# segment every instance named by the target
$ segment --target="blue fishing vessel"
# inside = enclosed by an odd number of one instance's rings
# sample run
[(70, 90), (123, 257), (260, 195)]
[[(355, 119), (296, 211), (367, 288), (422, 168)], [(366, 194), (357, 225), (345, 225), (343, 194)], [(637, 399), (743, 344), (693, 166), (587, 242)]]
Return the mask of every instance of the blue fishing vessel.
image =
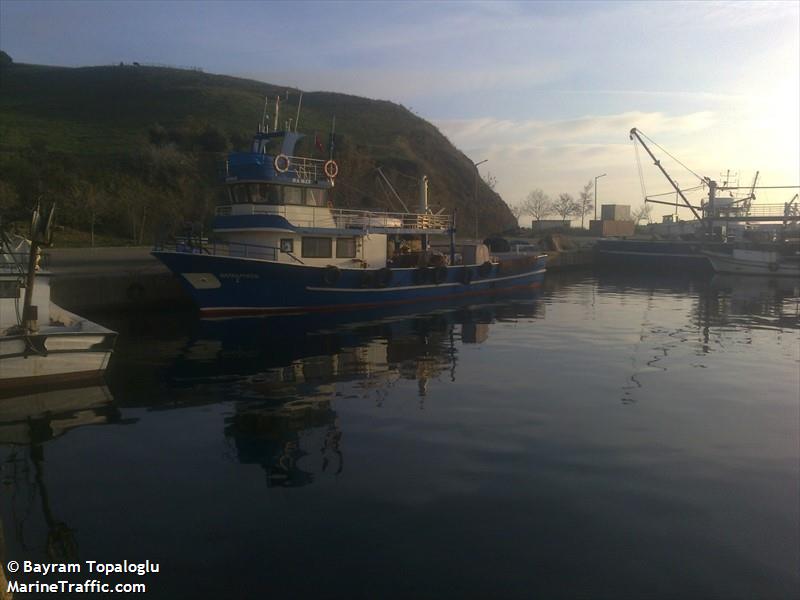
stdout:
[(326, 159), (297, 155), (296, 146), (304, 136), (295, 130), (267, 131), (262, 123), (248, 151), (229, 154), (225, 169), (226, 203), (217, 207), (211, 238), (187, 237), (170, 244), (159, 243), (152, 253), (176, 275), (205, 318), (357, 310), (442, 301), (473, 296), (484, 296), (540, 286), (545, 273), (546, 255), (529, 255), (500, 260), (491, 256), (486, 246), (478, 242), (456, 243), (454, 218), (429, 210), (427, 177), (420, 178), (418, 212), (384, 212), (335, 208), (332, 194), (339, 169), (331, 154)]

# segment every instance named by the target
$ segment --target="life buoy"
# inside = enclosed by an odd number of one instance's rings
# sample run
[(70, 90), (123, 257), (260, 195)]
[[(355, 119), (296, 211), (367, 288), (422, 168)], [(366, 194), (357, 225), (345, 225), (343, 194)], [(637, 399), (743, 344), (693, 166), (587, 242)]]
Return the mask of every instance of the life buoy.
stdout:
[(779, 266), (777, 262), (772, 262), (768, 264), (768, 268), (770, 272), (775, 272), (779, 270)]
[(479, 268), (479, 272), (480, 276), (484, 277), (488, 277), (491, 273), (492, 269), (492, 262), (487, 261), (481, 264)]
[(324, 172), (328, 178), (333, 179), (338, 175), (338, 166), (336, 162), (332, 160), (327, 160), (324, 165)]
[(386, 287), (391, 283), (393, 275), (392, 270), (387, 267), (379, 269), (375, 275), (376, 284), (380, 287)]
[(324, 283), (329, 285), (333, 285), (337, 283), (340, 277), (341, 273), (339, 268), (334, 265), (328, 265), (324, 271), (323, 277)]
[(437, 285), (445, 281), (447, 277), (447, 267), (443, 266), (439, 266), (434, 268), (433, 275), (434, 281)]
[(464, 267), (462, 272), (461, 281), (463, 284), (467, 285), (471, 283), (473, 275), (472, 269), (469, 267)]
[(278, 154), (274, 159), (273, 163), (276, 171), (280, 173), (284, 173), (289, 170), (290, 162), (289, 157), (284, 154)]

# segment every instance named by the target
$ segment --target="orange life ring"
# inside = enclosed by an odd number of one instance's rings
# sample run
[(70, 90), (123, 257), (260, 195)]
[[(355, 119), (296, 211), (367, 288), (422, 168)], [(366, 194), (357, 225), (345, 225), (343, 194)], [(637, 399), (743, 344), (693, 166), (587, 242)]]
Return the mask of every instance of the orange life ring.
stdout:
[(338, 166), (336, 162), (332, 160), (327, 160), (324, 165), (324, 173), (328, 178), (333, 179), (338, 175)]
[(289, 157), (284, 154), (278, 154), (274, 159), (273, 163), (275, 170), (279, 173), (284, 173), (289, 170), (290, 162)]

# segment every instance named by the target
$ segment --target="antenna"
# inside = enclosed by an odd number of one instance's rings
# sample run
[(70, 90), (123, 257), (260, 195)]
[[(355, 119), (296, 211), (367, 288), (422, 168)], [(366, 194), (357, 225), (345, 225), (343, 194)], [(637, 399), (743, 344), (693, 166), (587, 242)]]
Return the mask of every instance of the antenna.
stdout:
[(295, 122), (295, 131), (296, 133), (299, 122), (300, 113), (303, 95), (302, 91), (301, 90), (299, 97)]
[(266, 122), (268, 118), (267, 110), (268, 108), (268, 96), (265, 96), (264, 108), (262, 116), (261, 125), (261, 130), (262, 132), (266, 132), (266, 128), (267, 126)]
[(280, 98), (281, 97), (276, 95), (275, 113), (274, 122), (274, 128), (272, 128), (276, 131), (278, 130), (279, 116), (279, 112)]
[(332, 118), (331, 132), (329, 138), (329, 151), (330, 157), (329, 155), (330, 160), (333, 160), (334, 147), (335, 135), (335, 124), (336, 118), (335, 113)]

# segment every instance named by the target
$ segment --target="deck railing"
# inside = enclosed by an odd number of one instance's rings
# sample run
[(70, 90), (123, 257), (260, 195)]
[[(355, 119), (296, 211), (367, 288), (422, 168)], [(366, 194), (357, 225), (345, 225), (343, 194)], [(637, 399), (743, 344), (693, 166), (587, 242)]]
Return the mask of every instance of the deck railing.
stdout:
[(280, 248), (270, 246), (202, 238), (177, 238), (172, 242), (160, 242), (155, 245), (155, 251), (171, 251), (183, 253), (242, 258), (250, 258), (277, 261)]
[(286, 172), (290, 174), (296, 174), (297, 178), (303, 180), (318, 181), (327, 177), (324, 172), (324, 165), (326, 161), (321, 159), (313, 159), (304, 157), (288, 156), (288, 167)]
[[(0, 261), (0, 274), (6, 275), (13, 274), (24, 274), (28, 272), (29, 258), (29, 252), (3, 252)], [(48, 261), (46, 253), (41, 253), (36, 266), (37, 271), (46, 269)]]
[(783, 220), (790, 220), (795, 221), (800, 220), (800, 207), (795, 204), (783, 203), (785, 204), (752, 204), (748, 206), (723, 206), (715, 207), (713, 211), (709, 210), (708, 204), (704, 208), (704, 214), (706, 218), (717, 219), (731, 219), (739, 221), (746, 221), (750, 218), (763, 221), (768, 220), (780, 221)]
[[(251, 204), (237, 206), (236, 214), (272, 214), (285, 217), (293, 226), (367, 230), (375, 229), (396, 229), (446, 232), (452, 227), (452, 216), (445, 214), (388, 212), (348, 209), (337, 209), (322, 207), (305, 207), (307, 212), (297, 211), (298, 205), (270, 205)], [(233, 214), (233, 206), (218, 206), (215, 213), (219, 216), (228, 216)], [(293, 209), (291, 215), (287, 214), (289, 206)]]

